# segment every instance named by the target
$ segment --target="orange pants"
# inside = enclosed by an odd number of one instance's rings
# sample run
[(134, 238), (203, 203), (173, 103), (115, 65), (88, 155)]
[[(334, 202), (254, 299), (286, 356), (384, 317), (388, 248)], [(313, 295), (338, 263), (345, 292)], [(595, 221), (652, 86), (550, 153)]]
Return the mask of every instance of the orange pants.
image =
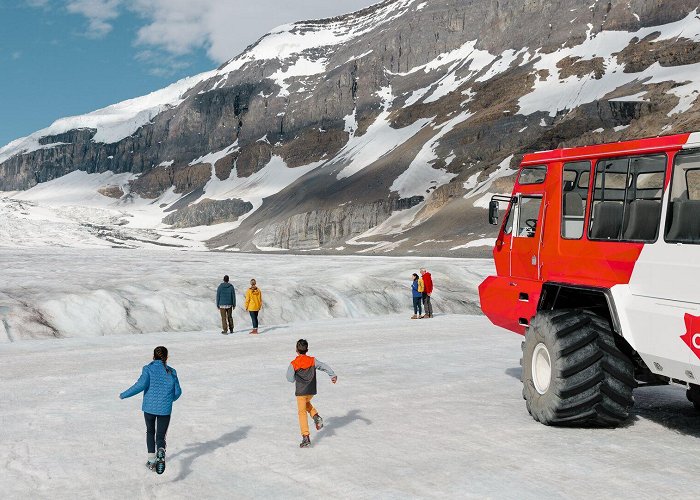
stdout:
[(304, 396), (297, 396), (298, 415), (301, 432), (302, 436), (307, 436), (310, 434), (308, 422), (307, 413), (311, 415), (312, 419), (318, 413), (311, 403), (311, 399), (313, 398), (313, 395), (308, 395)]

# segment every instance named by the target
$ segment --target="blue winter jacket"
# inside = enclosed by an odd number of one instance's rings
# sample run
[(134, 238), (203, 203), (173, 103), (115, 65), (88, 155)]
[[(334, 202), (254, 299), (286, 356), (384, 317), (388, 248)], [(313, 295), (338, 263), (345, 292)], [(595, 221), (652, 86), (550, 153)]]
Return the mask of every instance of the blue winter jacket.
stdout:
[(413, 298), (418, 298), (422, 297), (422, 293), (418, 291), (419, 280), (413, 280), (411, 287), (412, 290), (412, 294)]
[(144, 391), (142, 411), (155, 415), (170, 415), (172, 411), (172, 404), (181, 396), (182, 392), (177, 375), (176, 370), (168, 366), (170, 372), (168, 374), (161, 360), (155, 360), (143, 367), (142, 373), (137, 382), (130, 388), (120, 394), (120, 399), (128, 398)]
[(224, 282), (219, 285), (217, 290), (216, 303), (217, 307), (230, 306), (236, 307), (235, 289), (231, 283)]

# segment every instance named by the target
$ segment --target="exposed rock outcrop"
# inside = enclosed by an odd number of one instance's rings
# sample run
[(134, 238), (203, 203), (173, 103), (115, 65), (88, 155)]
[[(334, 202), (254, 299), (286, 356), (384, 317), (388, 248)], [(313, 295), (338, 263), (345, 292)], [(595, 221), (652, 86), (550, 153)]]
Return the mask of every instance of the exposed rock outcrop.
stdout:
[(170, 214), (163, 219), (163, 223), (171, 225), (176, 228), (183, 228), (215, 224), (226, 222), (234, 222), (241, 216), (252, 210), (253, 206), (251, 203), (236, 199), (226, 200), (216, 200), (204, 199), (199, 202), (180, 209)]

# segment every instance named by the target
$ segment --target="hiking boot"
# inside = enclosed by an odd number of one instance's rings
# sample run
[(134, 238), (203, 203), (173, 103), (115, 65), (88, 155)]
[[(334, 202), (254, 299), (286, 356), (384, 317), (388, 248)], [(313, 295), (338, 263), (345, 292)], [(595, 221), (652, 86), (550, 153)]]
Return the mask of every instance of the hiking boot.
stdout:
[(259, 329), (255, 328), (251, 330), (250, 333), (251, 334), (258, 334), (258, 330)]
[(165, 463), (165, 448), (160, 447), (158, 450), (156, 456), (155, 469), (158, 475), (164, 472), (166, 464)]
[(308, 435), (304, 435), (302, 441), (299, 446), (302, 448), (309, 447), (311, 443), (310, 441), (310, 437)]
[(420, 314), (419, 319), (423, 319), (426, 318), (426, 315), (421, 315)]
[(227, 335), (227, 332), (224, 330), (220, 332), (221, 334), (226, 335)]
[(323, 421), (322, 417), (318, 414), (316, 414), (313, 418), (316, 428), (316, 430), (321, 430), (319, 429), (323, 428)]
[(418, 317), (415, 313), (410, 319), (418, 319)]

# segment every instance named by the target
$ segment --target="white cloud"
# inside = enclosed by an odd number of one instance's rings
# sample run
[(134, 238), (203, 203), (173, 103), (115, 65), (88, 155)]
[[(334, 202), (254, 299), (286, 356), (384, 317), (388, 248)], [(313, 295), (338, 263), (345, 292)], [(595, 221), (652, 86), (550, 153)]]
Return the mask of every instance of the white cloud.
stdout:
[[(137, 29), (134, 43), (142, 49), (138, 58), (142, 62), (153, 61), (156, 65), (155, 73), (163, 73), (165, 67), (176, 68), (184, 64), (182, 58), (198, 50), (204, 50), (213, 63), (221, 63), (232, 58), (273, 28), (282, 24), (298, 21), (330, 17), (357, 10), (378, 2), (379, 0), (257, 0), (251, 2), (247, 0), (61, 0), (69, 12), (84, 16), (88, 22), (87, 36), (99, 38), (108, 34), (113, 28), (113, 23), (126, 9), (136, 14), (143, 24)], [(50, 0), (26, 0), (29, 6), (46, 7)], [(53, 5), (59, 4), (59, 0), (53, 0)]]
[(67, 10), (74, 14), (79, 14), (85, 16), (89, 22), (87, 35), (91, 37), (99, 38), (104, 36), (112, 30), (111, 22), (119, 16), (119, 8), (122, 0), (69, 0), (66, 5)]
[(354, 11), (377, 2), (377, 0), (297, 0), (293, 2), (286, 0), (227, 1), (215, 0), (131, 0), (130, 7), (148, 22), (138, 30), (137, 44), (157, 48), (174, 55), (182, 55), (201, 48), (205, 49), (212, 60), (220, 63), (232, 58), (271, 29), (279, 25), (295, 21), (328, 17)]

